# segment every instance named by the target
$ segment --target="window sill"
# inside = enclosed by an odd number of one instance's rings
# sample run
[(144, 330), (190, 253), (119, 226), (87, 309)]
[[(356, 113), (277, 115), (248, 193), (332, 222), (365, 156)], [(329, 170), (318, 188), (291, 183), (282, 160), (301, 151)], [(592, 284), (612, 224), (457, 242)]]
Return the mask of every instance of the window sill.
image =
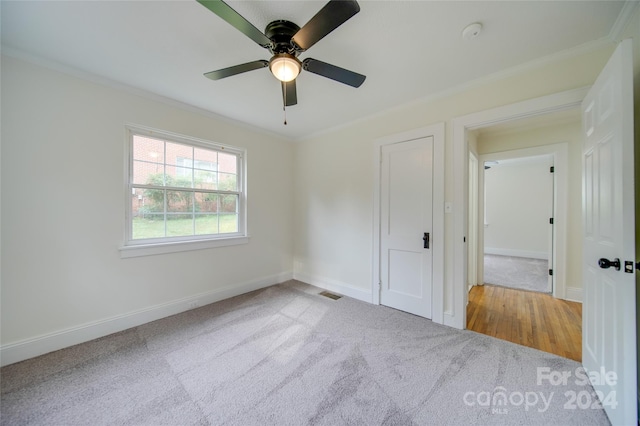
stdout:
[(218, 239), (192, 241), (166, 242), (154, 244), (135, 245), (125, 246), (119, 248), (121, 258), (127, 258), (156, 255), (196, 250), (237, 245), (246, 244), (250, 241), (248, 236), (242, 236), (240, 237), (234, 237)]

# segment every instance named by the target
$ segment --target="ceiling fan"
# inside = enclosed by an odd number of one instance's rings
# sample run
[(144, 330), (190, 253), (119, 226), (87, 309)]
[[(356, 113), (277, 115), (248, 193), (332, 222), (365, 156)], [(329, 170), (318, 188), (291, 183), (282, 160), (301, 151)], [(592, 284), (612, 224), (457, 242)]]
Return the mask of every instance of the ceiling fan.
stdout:
[(364, 82), (366, 76), (311, 58), (300, 61), (297, 57), (361, 10), (356, 0), (331, 0), (306, 24), (301, 28), (292, 22), (284, 20), (277, 20), (269, 23), (263, 33), (222, 0), (196, 0), (201, 4), (237, 29), (262, 47), (269, 50), (273, 56), (268, 60), (259, 60), (205, 73), (204, 75), (213, 80), (217, 80), (268, 66), (275, 77), (281, 81), (284, 107), (297, 105), (296, 78), (302, 69), (356, 88)]

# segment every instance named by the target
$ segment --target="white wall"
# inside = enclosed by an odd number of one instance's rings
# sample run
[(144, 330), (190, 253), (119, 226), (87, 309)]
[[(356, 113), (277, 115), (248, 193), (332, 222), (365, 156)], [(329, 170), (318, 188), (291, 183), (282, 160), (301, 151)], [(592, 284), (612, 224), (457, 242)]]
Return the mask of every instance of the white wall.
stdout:
[(511, 162), (502, 161), (497, 165), (493, 165), (484, 171), (485, 196), (484, 241), (485, 253), (535, 258), (549, 260), (549, 218), (553, 216), (553, 180), (549, 168), (552, 163), (552, 158), (534, 158), (529, 160)]
[[(295, 160), (295, 252), (294, 275), (314, 284), (343, 285), (345, 292), (370, 301), (372, 294), (372, 236), (375, 231), (372, 224), (374, 176), (373, 141), (379, 138), (443, 121), (447, 122), (445, 161), (445, 201), (453, 201), (453, 170), (450, 120), (455, 117), (507, 104), (592, 84), (612, 51), (610, 46), (583, 55), (567, 58), (542, 65), (519, 74), (481, 84), (459, 93), (437, 99), (430, 99), (395, 109), (337, 130), (316, 136), (296, 145)], [(445, 241), (433, 243), (445, 245), (445, 313), (453, 311), (453, 226), (451, 214), (445, 214)]]
[[(31, 345), (42, 351), (67, 337), (66, 343), (73, 343), (75, 338), (91, 338), (142, 321), (188, 309), (197, 297), (203, 303), (288, 279), (292, 276), (292, 227), (293, 219), (292, 174), (293, 150), (290, 142), (233, 123), (60, 73), (9, 57), (2, 57), (1, 79), (2, 89), (2, 207), (1, 336), (3, 364), (12, 351)], [(250, 243), (243, 245), (121, 260), (118, 248), (123, 244), (124, 224), (125, 123), (133, 123), (248, 149), (248, 221)]]

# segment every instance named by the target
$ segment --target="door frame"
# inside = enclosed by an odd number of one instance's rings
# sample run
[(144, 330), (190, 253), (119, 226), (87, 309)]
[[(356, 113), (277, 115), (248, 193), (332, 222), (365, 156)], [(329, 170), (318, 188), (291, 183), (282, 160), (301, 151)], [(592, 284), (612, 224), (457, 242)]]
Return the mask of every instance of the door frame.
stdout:
[[(480, 165), (485, 161), (497, 161), (525, 157), (552, 156), (554, 165), (553, 182), (553, 202), (554, 234), (551, 242), (552, 248), (551, 252), (553, 268), (552, 283), (552, 297), (582, 302), (581, 294), (574, 290), (570, 290), (567, 296), (566, 278), (567, 264), (568, 186), (568, 156), (569, 148), (567, 142), (554, 144), (479, 155)], [(484, 229), (483, 227), (478, 239), (478, 260), (484, 256)], [(484, 199), (480, 202), (479, 225), (484, 221)], [(484, 188), (485, 182), (485, 173), (484, 168), (480, 166), (480, 188)], [(484, 271), (478, 275), (484, 276)]]
[(453, 189), (454, 193), (453, 210), (453, 254), (451, 271), (453, 300), (445, 307), (444, 316), (444, 324), (460, 329), (466, 329), (466, 306), (468, 302), (467, 279), (467, 253), (466, 240), (468, 216), (468, 149), (467, 131), (524, 118), (537, 116), (579, 107), (590, 88), (586, 87), (553, 94), (458, 117), (452, 120), (453, 133), (452, 137), (453, 151)]
[(372, 291), (372, 304), (380, 305), (380, 292), (381, 240), (380, 236), (381, 230), (381, 174), (382, 146), (409, 141), (426, 137), (433, 136), (433, 230), (431, 240), (433, 244), (432, 316), (432, 322), (443, 324), (444, 292), (444, 188), (445, 173), (444, 169), (445, 155), (445, 123), (441, 122), (417, 129), (387, 136), (374, 141), (374, 154), (373, 233), (373, 245), (372, 262), (373, 266), (371, 287)]
[(480, 177), (481, 163), (479, 155), (471, 150), (469, 150), (469, 183), (470, 187), (469, 194), (469, 205), (468, 226), (472, 227), (468, 231), (467, 239), (468, 243), (468, 274), (467, 281), (470, 291), (473, 286), (482, 285), (479, 278), (483, 276), (483, 269), (479, 267), (481, 258), (479, 250), (480, 246), (480, 216)]

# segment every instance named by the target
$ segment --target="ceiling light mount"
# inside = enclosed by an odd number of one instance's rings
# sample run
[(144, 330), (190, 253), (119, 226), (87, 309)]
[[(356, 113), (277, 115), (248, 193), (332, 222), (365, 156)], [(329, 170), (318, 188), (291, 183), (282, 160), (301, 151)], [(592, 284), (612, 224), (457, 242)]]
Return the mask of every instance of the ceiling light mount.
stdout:
[(482, 32), (482, 28), (483, 28), (482, 24), (478, 22), (476, 22), (469, 25), (463, 30), (462, 35), (465, 40), (471, 40), (477, 38), (480, 33)]

